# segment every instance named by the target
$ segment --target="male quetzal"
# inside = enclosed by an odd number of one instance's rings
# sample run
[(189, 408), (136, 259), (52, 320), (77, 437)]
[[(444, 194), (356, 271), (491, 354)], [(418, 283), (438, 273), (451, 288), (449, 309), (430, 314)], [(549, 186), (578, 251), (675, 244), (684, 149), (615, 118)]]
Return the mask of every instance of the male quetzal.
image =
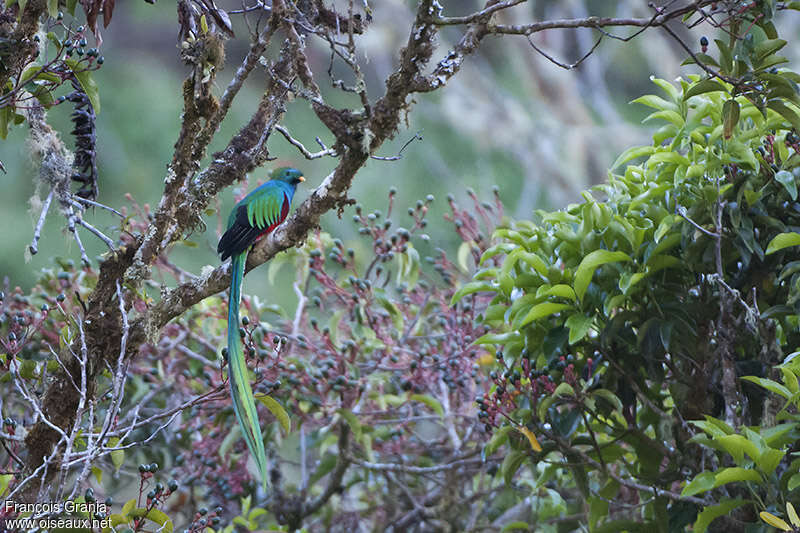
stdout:
[(262, 435), (239, 333), (239, 309), (242, 282), (248, 250), (260, 238), (270, 232), (287, 218), (297, 185), (305, 180), (301, 172), (293, 168), (283, 167), (275, 170), (270, 175), (271, 179), (251, 192), (235, 206), (228, 219), (227, 230), (220, 239), (217, 250), (223, 260), (232, 257), (227, 337), (227, 357), (230, 389), (235, 413), (250, 451), (253, 455), (258, 466), (263, 485), (267, 483), (267, 464)]

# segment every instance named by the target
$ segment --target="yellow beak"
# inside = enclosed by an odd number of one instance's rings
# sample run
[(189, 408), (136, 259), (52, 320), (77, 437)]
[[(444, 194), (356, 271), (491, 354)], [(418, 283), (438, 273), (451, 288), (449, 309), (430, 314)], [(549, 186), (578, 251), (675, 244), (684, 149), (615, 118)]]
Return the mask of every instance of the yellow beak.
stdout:
[(300, 176), (297, 179), (299, 180), (297, 181), (304, 182), (305, 180), (304, 176)]

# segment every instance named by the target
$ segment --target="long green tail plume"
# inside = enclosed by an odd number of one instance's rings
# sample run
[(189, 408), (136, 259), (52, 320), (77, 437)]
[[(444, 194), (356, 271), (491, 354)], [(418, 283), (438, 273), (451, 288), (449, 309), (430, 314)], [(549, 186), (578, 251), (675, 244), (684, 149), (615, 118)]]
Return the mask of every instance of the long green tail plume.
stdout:
[(254, 457), (258, 467), (264, 488), (267, 484), (267, 462), (260, 425), (251, 387), (239, 332), (239, 307), (241, 296), (241, 287), (246, 259), (246, 252), (239, 254), (232, 257), (231, 275), (232, 275), (229, 304), (227, 340), (229, 382), (235, 413), (250, 451)]

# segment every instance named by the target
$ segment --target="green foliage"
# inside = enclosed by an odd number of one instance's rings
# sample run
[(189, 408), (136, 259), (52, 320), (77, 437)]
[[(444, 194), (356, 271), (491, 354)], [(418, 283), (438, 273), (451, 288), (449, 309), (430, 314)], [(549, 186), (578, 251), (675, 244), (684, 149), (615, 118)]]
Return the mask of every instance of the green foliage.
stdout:
[[(800, 242), (796, 179), (800, 172), (800, 142), (794, 130), (798, 99), (791, 71), (771, 72), (784, 41), (767, 38), (748, 49), (747, 61), (761, 89), (691, 76), (675, 85), (654, 78), (664, 95), (647, 95), (633, 101), (655, 109), (645, 120), (661, 123), (650, 146), (630, 148), (617, 159), (607, 182), (584, 194), (584, 201), (557, 212), (538, 211), (535, 220), (514, 222), (495, 231), (496, 244), (483, 255), (473, 280), (454, 294), (454, 303), (473, 293), (490, 292), (495, 296), (481, 319), (491, 330), (475, 343), (500, 347), (492, 389), (479, 403), (488, 424), (502, 427), (507, 418), (544, 436), (542, 453), (512, 446), (504, 466), (507, 482), (525, 468), (535, 475), (537, 461), (566, 462), (570, 481), (568, 508), (575, 512), (588, 500), (590, 531), (612, 526), (625, 509), (602, 503), (626, 486), (643, 492), (639, 521), (661, 528), (664, 523), (694, 523), (694, 531), (705, 531), (713, 519), (734, 512), (739, 520), (756, 521), (752, 509), (773, 509), (799, 484), (798, 467), (786, 448), (800, 436), (796, 363), (769, 370), (797, 348), (800, 317)], [(724, 57), (745, 57), (719, 43), (724, 65), (738, 69)], [(490, 445), (504, 445), (506, 432), (499, 432)], [(600, 495), (609, 480), (616, 483), (610, 494)], [(779, 373), (782, 383), (768, 377)]]

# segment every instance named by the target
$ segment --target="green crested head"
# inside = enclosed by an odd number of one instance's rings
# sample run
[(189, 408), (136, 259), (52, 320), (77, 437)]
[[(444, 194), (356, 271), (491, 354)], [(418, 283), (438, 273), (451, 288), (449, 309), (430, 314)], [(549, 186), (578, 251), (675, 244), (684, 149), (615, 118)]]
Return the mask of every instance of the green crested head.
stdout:
[(270, 179), (273, 180), (282, 181), (290, 185), (294, 186), (306, 180), (305, 179), (302, 174), (302, 172), (294, 168), (288, 167), (281, 167), (273, 170), (270, 174)]

